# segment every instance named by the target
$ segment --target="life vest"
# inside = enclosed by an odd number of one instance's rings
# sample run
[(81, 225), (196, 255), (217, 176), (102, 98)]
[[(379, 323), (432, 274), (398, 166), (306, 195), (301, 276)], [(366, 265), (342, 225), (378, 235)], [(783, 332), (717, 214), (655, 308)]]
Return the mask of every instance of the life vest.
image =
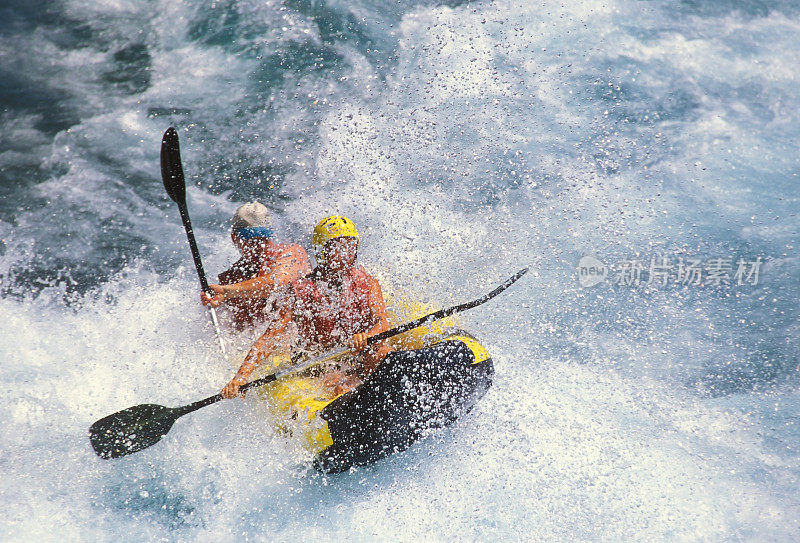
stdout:
[(373, 314), (370, 304), (370, 283), (375, 280), (361, 267), (350, 268), (340, 288), (328, 290), (327, 285), (317, 279), (313, 273), (305, 278), (292, 282), (295, 299), (294, 315), (302, 340), (308, 345), (318, 345), (325, 348), (345, 342), (356, 333), (364, 333), (377, 324), (379, 317)]
[[(291, 261), (293, 275), (292, 279), (302, 276), (310, 271), (307, 255), (303, 249), (295, 244), (270, 242), (258, 245), (258, 250), (252, 251), (243, 256), (226, 271), (218, 275), (219, 283), (224, 285), (237, 283), (258, 277), (268, 276), (276, 272), (276, 265), (280, 259), (284, 259), (288, 256), (295, 256)], [(235, 324), (241, 327), (252, 324), (265, 316), (268, 300), (261, 298), (242, 298), (228, 300), (225, 305), (231, 311)]]

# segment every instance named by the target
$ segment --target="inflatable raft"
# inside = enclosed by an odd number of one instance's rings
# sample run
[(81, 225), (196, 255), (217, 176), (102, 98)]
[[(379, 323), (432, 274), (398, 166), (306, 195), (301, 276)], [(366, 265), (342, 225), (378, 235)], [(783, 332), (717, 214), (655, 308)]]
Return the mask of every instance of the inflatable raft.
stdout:
[(301, 375), (282, 379), (262, 388), (259, 394), (266, 402), (280, 430), (300, 439), (305, 448), (316, 454), (313, 464), (320, 472), (335, 473), (346, 470), (353, 466), (370, 464), (393, 453), (405, 450), (418, 440), (437, 428), (447, 426), (472, 408), (491, 386), (494, 370), (490, 354), (473, 336), (460, 330), (451, 330), (424, 346), (393, 351), (363, 382), (350, 391), (337, 395), (324, 386), (320, 378)]

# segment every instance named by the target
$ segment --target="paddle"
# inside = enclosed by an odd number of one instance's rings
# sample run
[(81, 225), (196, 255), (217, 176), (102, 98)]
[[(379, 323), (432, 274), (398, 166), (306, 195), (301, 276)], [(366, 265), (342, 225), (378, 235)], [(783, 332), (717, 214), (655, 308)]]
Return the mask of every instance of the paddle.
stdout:
[[(169, 197), (177, 204), (190, 246), (196, 269), (201, 285), (202, 291), (210, 295), (215, 294), (209, 288), (191, 224), (186, 203), (186, 195), (185, 180), (182, 167), (178, 135), (175, 128), (171, 127), (166, 130), (162, 139), (161, 154), (161, 170), (163, 183)], [(208, 306), (209, 311), (223, 356), (227, 356), (226, 350), (214, 307)]]
[[(218, 394), (181, 407), (171, 408), (155, 404), (143, 404), (131, 407), (98, 420), (90, 428), (90, 441), (96, 453), (104, 459), (120, 457), (148, 448), (156, 443), (167, 434), (177, 419), (187, 414), (222, 400), (222, 394)], [(500, 294), (527, 272), (529, 268), (524, 268), (491, 292), (473, 301), (438, 311), (367, 338), (367, 344), (372, 344), (389, 338), (424, 324), (482, 304)], [(292, 373), (296, 373), (317, 364), (346, 354), (349, 350), (344, 349), (301, 362), (293, 366), (243, 385), (240, 389), (241, 394), (252, 388), (272, 382)]]

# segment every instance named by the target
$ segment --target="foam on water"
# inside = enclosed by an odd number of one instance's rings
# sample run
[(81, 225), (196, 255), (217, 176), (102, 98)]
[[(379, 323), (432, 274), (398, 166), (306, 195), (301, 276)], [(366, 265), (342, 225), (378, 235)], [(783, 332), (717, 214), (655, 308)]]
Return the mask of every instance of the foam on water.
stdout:
[[(7, 540), (305, 540), (316, 537), (363, 540), (797, 540), (800, 400), (797, 393), (800, 343), (797, 174), (800, 170), (796, 63), (800, 16), (792, 2), (581, 2), (388, 3), (346, 2), (66, 2), (52, 2), (40, 14), (12, 4), (0, 40), (10, 84), (1, 85), (0, 147), (0, 287), (2, 383), (0, 533)], [(383, 280), (440, 305), (475, 298), (527, 264), (533, 271), (501, 297), (462, 316), (463, 324), (487, 345), (498, 369), (495, 385), (473, 411), (453, 426), (378, 464), (327, 478), (309, 470), (307, 455), (270, 431), (255, 400), (224, 402), (181, 419), (160, 444), (114, 462), (97, 459), (85, 438), (89, 424), (109, 413), (145, 401), (177, 406), (217, 392), (238, 365), (220, 358), (205, 312), (197, 303), (197, 284), (175, 206), (165, 198), (158, 174), (159, 137), (170, 123), (179, 127), (193, 223), (210, 277), (234, 259), (224, 223), (241, 201), (257, 197), (274, 209), (279, 235), (302, 241), (317, 219), (333, 211), (350, 215), (362, 231), (361, 259)], [(607, 283), (581, 290), (574, 268), (588, 254), (610, 263), (655, 257), (764, 258), (759, 285), (632, 287)], [(243, 349), (253, 336), (228, 337)]]

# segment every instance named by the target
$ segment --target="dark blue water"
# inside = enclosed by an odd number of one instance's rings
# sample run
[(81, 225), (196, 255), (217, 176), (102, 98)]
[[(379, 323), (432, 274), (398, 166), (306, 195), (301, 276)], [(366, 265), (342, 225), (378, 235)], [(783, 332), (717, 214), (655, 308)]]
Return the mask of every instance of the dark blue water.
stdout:
[[(306, 540), (312, 537), (364, 540), (798, 540), (800, 324), (798, 51), (800, 9), (795, 2), (343, 2), (54, 2), (5, 2), (0, 9), (0, 271), (4, 412), (2, 416), (2, 535), (9, 540)], [(161, 135), (171, 125), (180, 133), (191, 216), (210, 277), (234, 260), (226, 221), (241, 202), (257, 198), (273, 210), (278, 235), (310, 246), (310, 228), (325, 214), (347, 213), (365, 234), (360, 258), (388, 287), (440, 305), (472, 299), (526, 264), (534, 271), (499, 300), (462, 318), (494, 355), (498, 381), (479, 407), (458, 425), (378, 465), (327, 479), (308, 471), (304, 453), (272, 432), (257, 401), (226, 403), (189, 416), (157, 447), (117, 462), (101, 462), (90, 450), (84, 433), (94, 419), (142, 401), (178, 405), (217, 391), (239, 362), (220, 358), (203, 309), (178, 211), (162, 189), (158, 160)], [(606, 278), (593, 287), (581, 287), (578, 266), (584, 256), (606, 265)], [(227, 334), (230, 342), (244, 349), (253, 338)], [(700, 278), (680, 275), (692, 261)]]

